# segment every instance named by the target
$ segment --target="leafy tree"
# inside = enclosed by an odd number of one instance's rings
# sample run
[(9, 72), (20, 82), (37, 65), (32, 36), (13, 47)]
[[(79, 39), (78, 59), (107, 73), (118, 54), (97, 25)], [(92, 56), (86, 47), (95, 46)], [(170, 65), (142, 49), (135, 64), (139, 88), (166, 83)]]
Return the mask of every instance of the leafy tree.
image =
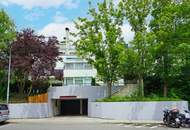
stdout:
[[(176, 14), (173, 21), (174, 21), (175, 25), (174, 30), (175, 31), (171, 32), (171, 37), (173, 38), (173, 42), (175, 43), (174, 53), (176, 54), (176, 60), (177, 58), (180, 66), (181, 67), (186, 66), (190, 64), (190, 18), (190, 13), (188, 13), (190, 10), (190, 1), (188, 0), (181, 0), (181, 2), (180, 3), (175, 5)], [(180, 61), (178, 60), (181, 59)]]
[(134, 80), (136, 81), (138, 77), (137, 72), (138, 74), (137, 69), (138, 57), (137, 53), (132, 49), (134, 48), (126, 48), (126, 52), (124, 57), (122, 58), (123, 62), (121, 64), (121, 69), (120, 67), (121, 74), (121, 78), (125, 79), (124, 80), (124, 84), (127, 84), (129, 80), (130, 81), (134, 81)]
[(0, 39), (0, 52), (7, 47), (7, 44), (14, 39), (15, 35), (15, 26), (11, 19), (10, 18), (6, 13), (4, 10), (0, 10), (0, 34), (1, 32)]
[(164, 94), (165, 98), (168, 94), (168, 90), (169, 82), (172, 78), (173, 77), (180, 74), (180, 69), (184, 64), (188, 63), (189, 55), (189, 50), (188, 52), (189, 44), (190, 31), (189, 28), (190, 24), (189, 19), (189, 13), (186, 13), (190, 10), (189, 1), (185, 0), (178, 0), (180, 1), (170, 0), (164, 1), (154, 0), (153, 3), (153, 10), (151, 14), (152, 16), (152, 20), (150, 24), (151, 30), (151, 31), (155, 32), (157, 45), (155, 59), (156, 57), (157, 64), (155, 69), (157, 74), (161, 76), (163, 80), (164, 84)]
[(8, 57), (8, 53), (9, 43), (14, 39), (15, 35), (15, 26), (11, 19), (10, 18), (6, 13), (4, 10), (0, 10), (0, 70), (3, 70), (7, 62)]
[(6, 69), (8, 68), (6, 68), (8, 61), (8, 57), (9, 43), (14, 39), (15, 35), (15, 26), (11, 19), (10, 18), (4, 10), (0, 10), (0, 98), (1, 98), (5, 97), (6, 91), (7, 80), (6, 75)]
[(29, 29), (25, 29), (21, 32), (19, 32), (18, 31), (16, 40), (12, 45), (12, 65), (14, 73), (15, 80), (19, 83), (19, 87), (20, 93), (23, 93), (23, 90), (25, 85), (25, 81), (31, 76), (31, 80), (35, 80), (39, 79), (43, 77), (46, 78), (52, 74), (53, 73), (56, 62), (56, 61), (60, 59), (58, 57), (59, 53), (57, 45), (58, 45), (58, 41), (56, 37), (52, 37), (46, 38), (44, 36), (40, 36), (36, 34), (33, 30)]
[(122, 0), (119, 5), (123, 10), (125, 16), (127, 20), (130, 24), (132, 28), (132, 32), (133, 30), (135, 32), (135, 36), (133, 42), (132, 40), (131, 45), (135, 52), (137, 52), (137, 60), (136, 71), (138, 76), (139, 86), (139, 94), (140, 96), (144, 96), (144, 83), (143, 78), (146, 72), (147, 65), (146, 61), (149, 61), (145, 58), (148, 58), (148, 47), (149, 41), (148, 43), (150, 37), (147, 31), (148, 30), (147, 25), (148, 27), (147, 17), (149, 16), (151, 8), (151, 0)]
[(75, 44), (77, 49), (78, 54), (84, 58), (97, 69), (98, 74), (103, 81), (107, 84), (108, 90), (108, 97), (112, 96), (111, 95), (111, 90), (113, 83), (117, 80), (119, 72), (119, 67), (121, 62), (120, 58), (121, 59), (125, 53), (124, 52), (124, 42), (122, 37), (121, 36), (121, 27), (123, 23), (123, 18), (121, 9), (115, 7), (112, 0), (110, 1), (104, 0), (102, 3), (98, 3), (98, 8), (90, 8), (88, 12), (89, 16), (85, 18), (78, 18), (78, 21), (75, 22), (77, 30), (79, 31), (74, 35), (76, 35), (78, 39)]

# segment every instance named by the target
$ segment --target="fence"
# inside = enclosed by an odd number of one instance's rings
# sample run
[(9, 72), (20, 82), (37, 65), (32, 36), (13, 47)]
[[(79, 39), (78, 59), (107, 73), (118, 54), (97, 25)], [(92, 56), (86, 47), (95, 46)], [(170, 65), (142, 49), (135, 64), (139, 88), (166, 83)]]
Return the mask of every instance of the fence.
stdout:
[(46, 93), (42, 94), (40, 94), (32, 96), (29, 96), (28, 99), (28, 103), (47, 103), (48, 101), (48, 94)]

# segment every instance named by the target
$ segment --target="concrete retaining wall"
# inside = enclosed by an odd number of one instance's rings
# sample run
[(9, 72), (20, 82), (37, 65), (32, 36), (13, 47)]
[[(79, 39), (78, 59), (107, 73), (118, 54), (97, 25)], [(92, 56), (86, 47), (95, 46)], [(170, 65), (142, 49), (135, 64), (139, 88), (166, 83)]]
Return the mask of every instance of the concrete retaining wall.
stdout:
[(48, 96), (49, 94), (49, 99), (60, 99), (60, 96), (77, 96), (77, 98), (88, 98), (89, 101), (95, 101), (96, 99), (105, 97), (107, 93), (106, 92), (106, 87), (102, 87), (98, 86), (99, 87), (93, 86), (61, 86), (59, 87), (50, 87), (48, 91), (49, 91)]
[(48, 117), (48, 112), (49, 112), (48, 108), (48, 104), (46, 103), (24, 103), (20, 104), (9, 104), (9, 108), (10, 112), (9, 118), (13, 119), (14, 118), (22, 119), (27, 118), (44, 118)]
[(127, 120), (149, 120), (162, 121), (163, 115), (163, 109), (167, 107), (167, 108), (171, 108), (175, 106), (179, 108), (181, 111), (187, 109), (188, 109), (188, 102), (184, 101), (173, 101), (169, 102), (165, 101), (167, 102), (89, 102), (88, 111), (88, 116), (91, 117), (104, 118), (108, 119)]

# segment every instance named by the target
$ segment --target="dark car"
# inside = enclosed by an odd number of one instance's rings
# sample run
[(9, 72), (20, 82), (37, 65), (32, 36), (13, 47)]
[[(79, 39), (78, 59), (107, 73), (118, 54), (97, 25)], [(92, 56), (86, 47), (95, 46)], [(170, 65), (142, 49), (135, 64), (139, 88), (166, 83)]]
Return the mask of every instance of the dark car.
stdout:
[(9, 118), (9, 112), (8, 105), (4, 104), (0, 104), (0, 122), (4, 122), (8, 120)]

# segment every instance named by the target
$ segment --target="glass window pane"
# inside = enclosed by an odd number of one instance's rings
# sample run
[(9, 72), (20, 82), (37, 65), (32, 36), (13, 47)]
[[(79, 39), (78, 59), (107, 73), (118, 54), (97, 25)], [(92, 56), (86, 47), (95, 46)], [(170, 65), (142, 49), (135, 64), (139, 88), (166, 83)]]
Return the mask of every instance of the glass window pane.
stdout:
[(74, 69), (74, 64), (72, 63), (66, 63), (65, 65), (65, 69)]
[(91, 85), (92, 79), (89, 77), (85, 78), (84, 79), (84, 84), (87, 85)]
[(73, 78), (69, 78), (69, 76), (66, 80), (67, 85), (73, 85)]
[(75, 63), (75, 69), (83, 69), (83, 63)]
[(78, 77), (76, 78), (75, 79), (75, 85), (82, 85), (83, 83), (83, 78), (79, 77)]

